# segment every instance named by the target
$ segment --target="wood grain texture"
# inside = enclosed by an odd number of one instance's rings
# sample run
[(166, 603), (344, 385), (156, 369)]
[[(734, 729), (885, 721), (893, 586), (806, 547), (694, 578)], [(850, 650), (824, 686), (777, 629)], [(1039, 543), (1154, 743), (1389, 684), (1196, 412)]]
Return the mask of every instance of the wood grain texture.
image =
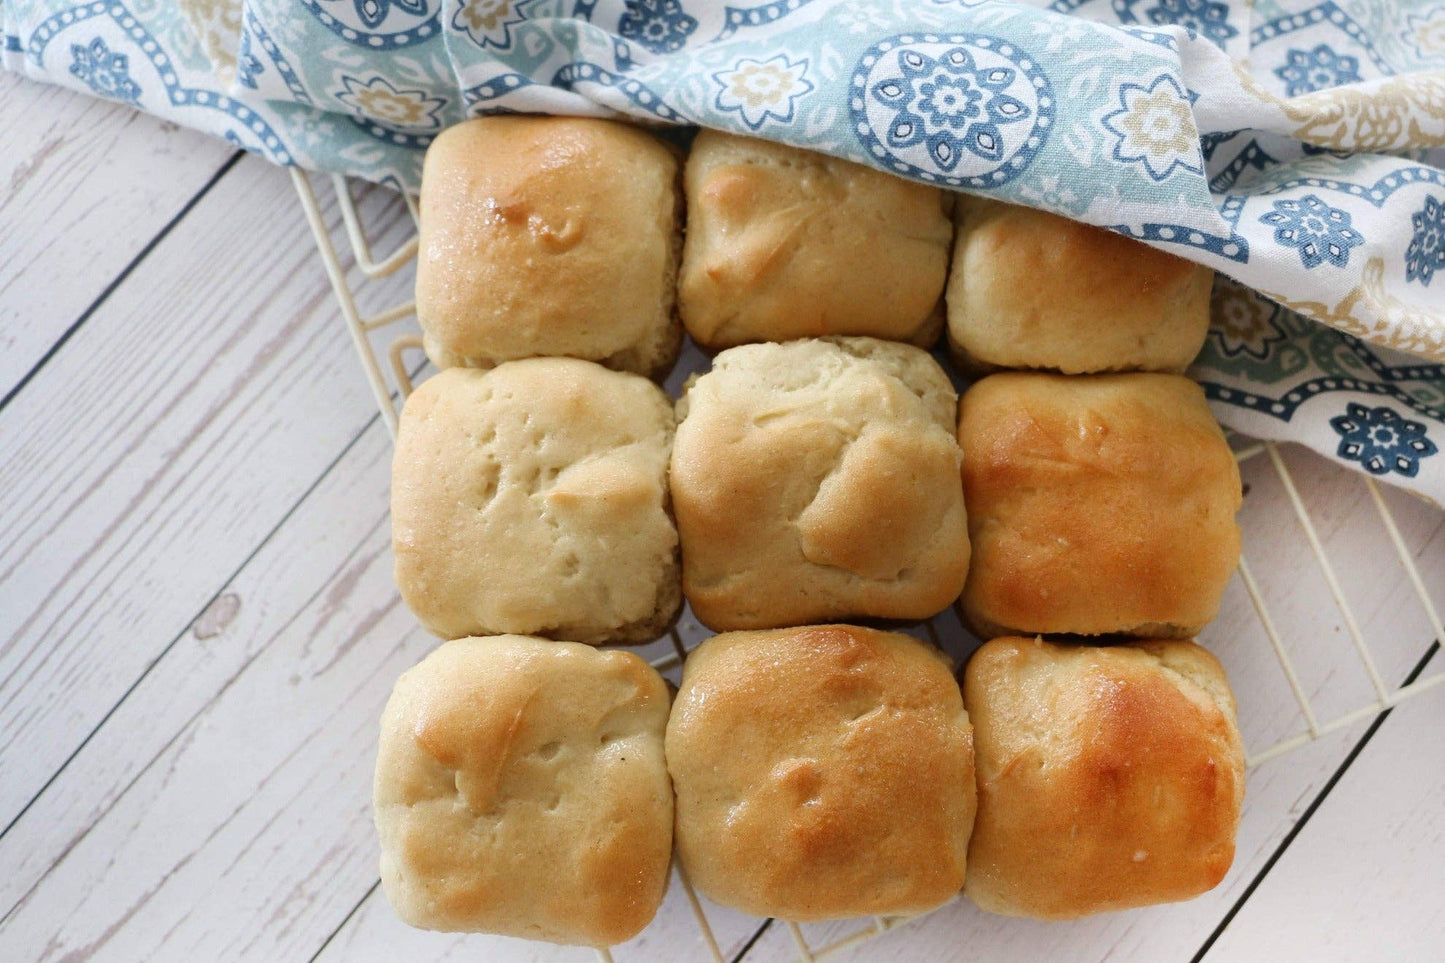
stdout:
[[(310, 240), (284, 173), (250, 157), (235, 168), (0, 414), (0, 497), (8, 507), (0, 521), (0, 730), (6, 733), (5, 779), (0, 779), (0, 825), (8, 825), (158, 656), (180, 636), (259, 543), (324, 471), (374, 411), (321, 275), (315, 268)], [(28, 884), (23, 877), (0, 882), (6, 896)], [(394, 203), (389, 214), (398, 224), (406, 214)]]
[[(1384, 724), (1211, 950), (1209, 960), (1261, 959), (1368, 960), (1433, 963), (1445, 956), (1445, 902), (1440, 899), (1445, 863), (1445, 820), (1441, 817), (1445, 792), (1445, 741), (1436, 735), (1445, 729), (1445, 698), (1424, 698), (1400, 706)], [(1436, 655), (1429, 668), (1445, 669), (1445, 656)]]
[(0, 385), (0, 397), (4, 397), (119, 273), (236, 152), (231, 145), (118, 105), (0, 72), (0, 230)]

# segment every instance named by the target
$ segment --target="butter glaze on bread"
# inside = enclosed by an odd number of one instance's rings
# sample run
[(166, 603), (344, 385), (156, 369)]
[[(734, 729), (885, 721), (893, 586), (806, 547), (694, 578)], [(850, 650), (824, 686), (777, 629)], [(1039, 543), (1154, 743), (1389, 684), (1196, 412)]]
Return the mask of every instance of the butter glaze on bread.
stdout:
[(706, 641), (689, 655), (668, 726), (665, 751), (677, 794), (677, 854), (691, 881), (714, 901), (757, 915), (804, 921), (865, 915), (924, 912), (952, 899), (962, 884), (975, 803), (971, 729), (947, 658), (936, 649), (907, 636), (847, 626), (831, 626), (724, 634)]
[(1140, 370), (1182, 373), (1202, 348), (1209, 327), (1212, 270), (1115, 233), (1045, 212), (988, 199), (960, 195), (957, 211), (959, 222), (947, 295), (949, 344), (955, 359), (965, 369), (981, 372), (1003, 368), (1051, 369), (1066, 373)]
[(597, 650), (574, 643), (504, 636), (447, 642), (399, 679), (383, 714), (374, 791), (383, 890), (403, 922), (431, 930), (484, 932), (600, 947), (625, 941), (640, 932), (654, 916), (667, 888), (674, 805), (662, 749), (669, 704), (665, 683), (651, 667), (631, 653)]
[(1244, 788), (1244, 759), (1232, 695), (1218, 661), (1199, 646), (1184, 641), (1153, 641), (1113, 647), (1061, 646), (1030, 639), (1001, 638), (981, 646), (967, 665), (963, 692), (977, 742), (978, 815), (970, 846), (966, 895), (983, 909), (1007, 915), (1060, 919), (1190, 898), (1217, 886), (1231, 865)]
[(779, 627), (860, 617), (924, 619), (947, 607), (962, 589), (969, 553), (957, 446), (951, 428), (956, 396), (946, 376), (929, 354), (912, 346), (866, 338), (842, 338), (740, 346), (718, 354), (711, 370), (692, 383), (679, 403), (680, 423), (672, 456), (671, 489), (682, 544), (684, 591), (699, 621), (715, 630)]
[(952, 233), (948, 212), (952, 195), (865, 166), (781, 144), (705, 130), (695, 140), (685, 169), (688, 221), (679, 286), (679, 309), (687, 330), (700, 345), (715, 350), (745, 343), (833, 335), (863, 335), (929, 346), (936, 340), (944, 318), (942, 300)]
[(676, 153), (665, 144), (637, 127), (601, 119), (500, 115), (470, 120), (441, 132), (427, 152), (423, 174), (416, 302), (428, 354), (438, 366), (488, 367), (505, 360), (536, 356), (570, 356), (596, 361), (612, 368), (661, 377), (676, 358), (682, 330), (674, 315), (676, 274), (680, 249), (681, 198)]
[(655, 383), (576, 359), (540, 358), (509, 362), (490, 370), (448, 369), (422, 383), (404, 405), (393, 464), (392, 520), (396, 583), (407, 605), (429, 630), (445, 638), (508, 633), (540, 635), (597, 644), (651, 641), (667, 629), (681, 605), (677, 533), (668, 510), (667, 465), (674, 427), (671, 402)]
[(1181, 376), (1145, 373), (1076, 377), (1038, 373), (1001, 373), (979, 380), (962, 397), (958, 428), (973, 557), (960, 606), (966, 618), (984, 638), (1012, 634), (1127, 634), (1142, 637), (1190, 637), (1215, 617), (1223, 592), (1239, 561), (1240, 536), (1235, 514), (1243, 503), (1237, 463), (1197, 384)]

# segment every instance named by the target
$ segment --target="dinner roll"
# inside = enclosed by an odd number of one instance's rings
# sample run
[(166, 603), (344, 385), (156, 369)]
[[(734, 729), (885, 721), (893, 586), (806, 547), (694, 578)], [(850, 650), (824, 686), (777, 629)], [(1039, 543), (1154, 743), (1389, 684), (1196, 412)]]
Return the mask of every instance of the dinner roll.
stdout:
[(968, 855), (967, 895), (985, 911), (1056, 920), (1189, 898), (1218, 885), (1231, 864), (1244, 787), (1244, 759), (1232, 695), (1218, 660), (1190, 641), (1154, 641), (1114, 647), (1062, 646), (1021, 638), (1000, 638), (983, 645), (966, 666), (964, 696), (977, 738), (978, 813)]
[(960, 452), (950, 429), (957, 396), (944, 373), (927, 353), (912, 346), (862, 337), (747, 345), (721, 352), (709, 372), (692, 383), (679, 403), (680, 423), (672, 460), (671, 487), (683, 550), (684, 590), (698, 619), (715, 630), (780, 627), (858, 617), (921, 619), (937, 614), (958, 596), (968, 566), (968, 540), (959, 471)]
[(446, 643), (399, 679), (383, 714), (373, 797), (383, 890), (403, 922), (442, 931), (475, 931), (602, 947), (628, 940), (649, 924), (667, 888), (674, 804), (662, 748), (669, 703), (666, 684), (650, 666), (630, 653), (518, 636), (462, 639)]
[(931, 346), (943, 323), (942, 300), (952, 231), (948, 214), (952, 195), (871, 168), (777, 143), (703, 130), (694, 143), (685, 170), (688, 222), (679, 287), (679, 309), (688, 332), (703, 347), (718, 349), (755, 341), (778, 341), (820, 335), (865, 335)]
[(506, 363), (492, 370), (447, 369), (420, 385), (404, 406), (393, 464), (392, 517), (396, 583), (406, 604), (429, 630), (445, 638), (488, 634), (521, 633), (599, 644), (648, 641), (663, 633), (681, 607), (677, 533), (669, 513), (666, 474), (674, 420), (670, 401), (657, 386), (643, 378), (575, 359), (539, 358)]
[(926, 912), (953, 897), (961, 887), (976, 798), (971, 729), (946, 655), (908, 636), (840, 625), (724, 634), (706, 641), (689, 655), (666, 734), (666, 756), (676, 793), (678, 857), (692, 882), (713, 901), (757, 915), (803, 921), (864, 915)]
[(1131, 374), (1074, 377), (1037, 373), (1003, 373), (984, 378), (964, 393), (957, 434), (964, 453), (963, 477), (974, 556), (961, 603), (964, 615), (984, 638), (1010, 634), (1063, 633), (1090, 635), (1122, 633), (1144, 637), (1190, 637), (1216, 616), (1224, 589), (1239, 561), (1241, 536), (1234, 517), (1243, 500), (1237, 464), (1197, 385), (1181, 375)]
[(956, 360), (967, 369), (1039, 368), (1071, 373), (1132, 370), (1182, 372), (1201, 350), (1209, 328), (1212, 270), (1115, 233), (1045, 212), (982, 198), (959, 196), (958, 229), (947, 296), (949, 343)]
[(674, 315), (675, 282), (680, 246), (681, 205), (676, 154), (656, 138), (633, 126), (601, 119), (525, 116), (494, 116), (470, 120), (441, 132), (426, 153), (421, 194), (420, 242), (416, 280), (416, 306), (428, 355), (437, 366), (489, 366), (502, 361), (533, 356), (571, 356), (597, 361), (609, 367), (656, 376), (664, 375), (678, 353), (681, 329)]

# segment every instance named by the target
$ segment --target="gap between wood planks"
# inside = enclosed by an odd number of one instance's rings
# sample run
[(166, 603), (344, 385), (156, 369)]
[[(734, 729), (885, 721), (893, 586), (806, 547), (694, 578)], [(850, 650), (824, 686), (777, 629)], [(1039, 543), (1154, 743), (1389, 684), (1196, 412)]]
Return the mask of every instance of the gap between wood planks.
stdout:
[(245, 152), (237, 149), (206, 182), (121, 270), (86, 308), (47, 349), (44, 353), (0, 400), (0, 413), (18, 395), (111, 295), (191, 211), (239, 161)]
[[(1336, 770), (1323, 786), (1278, 846), (1191, 959), (1191, 963), (1201, 963), (1226, 929), (1309, 822), (1353, 764), (1396, 708), (1391, 706), (1378, 714)], [(1440, 648), (1441, 640), (1434, 640), (1423, 656), (1404, 680), (1401, 687), (1411, 684), (1418, 679)]]

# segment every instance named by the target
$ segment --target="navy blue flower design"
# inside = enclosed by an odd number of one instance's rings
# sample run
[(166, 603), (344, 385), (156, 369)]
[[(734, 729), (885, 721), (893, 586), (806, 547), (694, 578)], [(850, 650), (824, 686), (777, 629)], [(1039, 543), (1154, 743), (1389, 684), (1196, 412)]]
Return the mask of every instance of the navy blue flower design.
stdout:
[(101, 37), (97, 37), (88, 45), (74, 44), (71, 48), (73, 60), (68, 72), (88, 85), (97, 95), (138, 106), (141, 89), (129, 75), (128, 58), (125, 54), (111, 52)]
[(1221, 46), (1239, 32), (1227, 22), (1229, 10), (1226, 4), (1212, 0), (1161, 0), (1160, 4), (1146, 12), (1149, 20), (1156, 25), (1179, 25), (1190, 29)]
[(1427, 195), (1424, 207), (1411, 216), (1414, 235), (1405, 252), (1406, 281), (1417, 281), (1423, 286), (1429, 286), (1436, 270), (1445, 270), (1445, 203)]
[(898, 57), (903, 77), (877, 82), (872, 89), (873, 97), (897, 110), (886, 133), (886, 142), (895, 149), (925, 142), (932, 158), (942, 170), (952, 171), (966, 151), (991, 162), (1003, 159), (1005, 148), (999, 125), (1016, 123), (1032, 116), (1032, 109), (1016, 98), (1005, 93), (1018, 74), (1013, 68), (999, 66), (980, 71), (968, 49), (955, 46), (936, 59), (916, 51), (906, 50)]
[(1364, 237), (1351, 227), (1351, 216), (1345, 211), (1331, 207), (1312, 193), (1299, 200), (1274, 201), (1274, 210), (1261, 216), (1259, 222), (1275, 227), (1274, 238), (1278, 244), (1296, 249), (1305, 268), (1312, 269), (1327, 261), (1337, 267), (1346, 267), (1351, 249), (1364, 243)]
[(1358, 59), (1352, 56), (1337, 54), (1323, 42), (1310, 51), (1295, 49), (1287, 50), (1286, 63), (1273, 72), (1286, 84), (1286, 92), (1289, 97), (1361, 81)]
[(381, 25), (389, 15), (393, 4), (410, 14), (418, 16), (425, 14), (427, 9), (425, 0), (351, 0), (359, 18), (367, 28), (374, 29)]
[(1384, 475), (1394, 472), (1413, 479), (1418, 473), (1420, 460), (1438, 453), (1438, 448), (1426, 435), (1425, 424), (1405, 419), (1390, 407), (1369, 408), (1350, 402), (1345, 413), (1330, 420), (1331, 427), (1342, 436), (1337, 452), (1340, 458), (1358, 462), (1372, 475)]
[(618, 31), (623, 37), (638, 43), (650, 50), (659, 53), (671, 52), (680, 49), (697, 27), (697, 20), (684, 12), (677, 0), (626, 0), (626, 10), (619, 23)]

